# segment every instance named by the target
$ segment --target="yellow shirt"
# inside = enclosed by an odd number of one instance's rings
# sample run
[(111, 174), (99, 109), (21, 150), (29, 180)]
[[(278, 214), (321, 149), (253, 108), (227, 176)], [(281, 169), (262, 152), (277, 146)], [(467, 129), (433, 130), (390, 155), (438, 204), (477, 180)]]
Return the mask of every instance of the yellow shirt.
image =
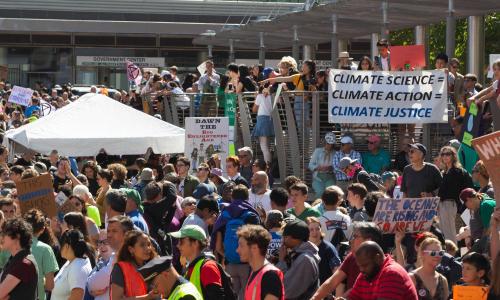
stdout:
[(304, 84), (302, 80), (301, 79), (302, 74), (299, 73), (297, 74), (292, 75), (292, 81), (295, 86), (295, 91), (304, 91)]

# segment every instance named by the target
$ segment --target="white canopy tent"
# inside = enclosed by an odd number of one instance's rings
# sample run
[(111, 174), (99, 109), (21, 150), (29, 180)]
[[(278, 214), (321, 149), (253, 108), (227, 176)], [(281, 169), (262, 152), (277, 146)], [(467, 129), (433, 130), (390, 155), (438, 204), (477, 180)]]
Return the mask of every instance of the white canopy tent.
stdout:
[(184, 153), (185, 141), (185, 130), (132, 108), (103, 95), (93, 94), (86, 94), (74, 102), (34, 122), (6, 132), (4, 142), (17, 149), (27, 148), (43, 154), (48, 154), (55, 149), (63, 156), (95, 156), (103, 149), (108, 155), (136, 155), (145, 154), (150, 147), (154, 153)]

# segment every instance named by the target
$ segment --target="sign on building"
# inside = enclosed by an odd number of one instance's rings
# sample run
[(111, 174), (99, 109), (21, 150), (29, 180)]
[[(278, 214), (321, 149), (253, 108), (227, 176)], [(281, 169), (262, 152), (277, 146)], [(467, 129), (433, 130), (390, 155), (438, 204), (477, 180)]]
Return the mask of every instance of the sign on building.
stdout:
[(92, 66), (113, 67), (125, 69), (127, 61), (130, 61), (138, 67), (143, 68), (152, 68), (165, 67), (165, 57), (130, 57), (108, 56), (76, 56), (76, 62), (77, 66)]

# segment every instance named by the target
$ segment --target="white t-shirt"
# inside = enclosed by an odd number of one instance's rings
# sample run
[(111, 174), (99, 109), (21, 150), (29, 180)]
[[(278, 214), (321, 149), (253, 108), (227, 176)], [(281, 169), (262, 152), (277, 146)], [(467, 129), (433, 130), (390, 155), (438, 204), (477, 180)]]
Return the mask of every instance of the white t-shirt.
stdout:
[(264, 194), (260, 195), (255, 194), (252, 192), (250, 192), (249, 197), (249, 202), (255, 209), (259, 206), (263, 207), (264, 211), (269, 211), (273, 208), (271, 208), (271, 203), (270, 196), (271, 190), (267, 190)]
[(389, 71), (388, 57), (385, 58), (381, 57), (382, 70), (385, 71)]
[(66, 300), (69, 298), (71, 291), (76, 288), (80, 288), (85, 291), (87, 279), (92, 269), (89, 259), (76, 258), (70, 262), (68, 261), (64, 264), (54, 280), (55, 283), (51, 298), (53, 300)]
[(325, 234), (325, 240), (330, 242), (335, 233), (338, 228), (344, 230), (345, 237), (349, 239), (352, 228), (351, 227), (351, 220), (349, 216), (344, 214), (337, 210), (335, 211), (325, 211), (323, 215), (319, 219), (321, 224), (322, 230)]
[(259, 106), (257, 115), (260, 116), (260, 115), (271, 116), (272, 112), (272, 97), (269, 95), (265, 96), (264, 94), (258, 94), (255, 101), (255, 104)]

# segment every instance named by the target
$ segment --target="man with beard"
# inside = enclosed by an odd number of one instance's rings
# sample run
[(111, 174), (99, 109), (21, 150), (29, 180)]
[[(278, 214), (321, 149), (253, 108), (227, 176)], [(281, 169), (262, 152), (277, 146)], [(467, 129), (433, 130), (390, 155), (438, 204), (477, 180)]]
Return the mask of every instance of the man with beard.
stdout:
[(265, 210), (263, 211), (268, 211), (272, 209), (271, 206), (270, 195), (272, 191), (268, 189), (269, 181), (266, 172), (262, 171), (259, 171), (252, 175), (251, 181), (252, 185), (251, 187), (251, 191), (249, 195), (249, 201), (251, 205), (255, 208), (261, 208)]
[(405, 269), (392, 259), (390, 255), (384, 255), (382, 248), (376, 243), (372, 241), (367, 241), (362, 243), (355, 253), (356, 260), (360, 273), (348, 297), (349, 300), (354, 300), (361, 299), (366, 300), (387, 299), (416, 300), (418, 299), (415, 287)]

